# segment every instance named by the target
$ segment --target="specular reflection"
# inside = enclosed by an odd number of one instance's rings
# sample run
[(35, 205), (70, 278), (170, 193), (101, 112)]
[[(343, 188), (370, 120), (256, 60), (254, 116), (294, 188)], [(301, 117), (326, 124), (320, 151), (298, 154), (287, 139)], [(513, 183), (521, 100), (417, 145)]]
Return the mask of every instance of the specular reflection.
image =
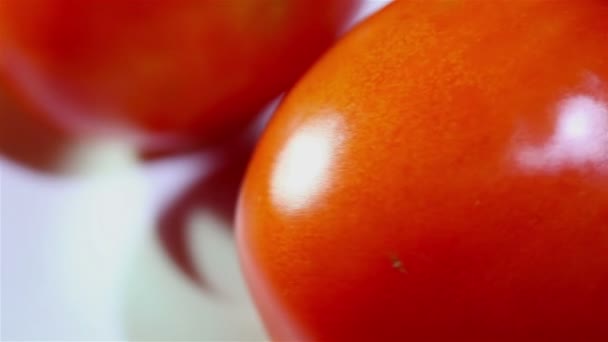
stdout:
[(299, 129), (287, 142), (276, 160), (271, 180), (271, 192), (272, 200), (280, 207), (289, 211), (295, 211), (301, 209), (316, 198), (326, 187), (328, 182), (330, 169), (337, 150), (343, 140), (343, 132), (341, 122), (336, 116), (327, 116), (308, 123)]
[(517, 150), (516, 159), (519, 165), (529, 170), (554, 172), (565, 167), (579, 167), (587, 165), (595, 168), (608, 169), (608, 107), (607, 103), (593, 96), (579, 94), (567, 98), (558, 105), (555, 126), (552, 136), (543, 144), (539, 146), (531, 145), (525, 145)]

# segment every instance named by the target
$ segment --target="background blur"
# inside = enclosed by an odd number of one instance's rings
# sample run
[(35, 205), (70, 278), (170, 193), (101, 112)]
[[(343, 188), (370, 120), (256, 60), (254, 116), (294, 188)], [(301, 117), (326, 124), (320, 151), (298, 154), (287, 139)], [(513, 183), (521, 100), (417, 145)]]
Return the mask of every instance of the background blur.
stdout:
[[(68, 162), (75, 173), (68, 176), (35, 171), (0, 156), (1, 323), (0, 328), (1, 340), (240, 340), (265, 340), (265, 334), (251, 303), (238, 267), (238, 259), (227, 214), (232, 205), (218, 202), (230, 198), (235, 188), (223, 189), (220, 185), (239, 175), (249, 151), (247, 142), (226, 148), (223, 152), (204, 152), (154, 160), (143, 165), (129, 147), (107, 141), (88, 141), (71, 150)], [(41, 152), (54, 143), (34, 133), (29, 137), (14, 124), (0, 129), (0, 138), (10, 142), (14, 139), (37, 139)], [(389, 0), (366, 0), (353, 24), (385, 5)], [(221, 163), (226, 154), (240, 155), (236, 163)], [(0, 126), (6, 123), (6, 113), (0, 119)], [(275, 108), (271, 105), (266, 110), (267, 115)], [(28, 151), (36, 158), (36, 151)]]

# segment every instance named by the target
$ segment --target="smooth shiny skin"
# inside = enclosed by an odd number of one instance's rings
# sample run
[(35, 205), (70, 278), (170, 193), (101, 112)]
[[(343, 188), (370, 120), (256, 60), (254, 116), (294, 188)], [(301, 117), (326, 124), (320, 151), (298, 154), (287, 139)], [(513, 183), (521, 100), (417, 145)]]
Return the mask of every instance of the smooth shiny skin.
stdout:
[(608, 2), (599, 0), (563, 1), (526, 0), (460, 1), (397, 1), (359, 26), (313, 67), (286, 98), (258, 146), (242, 190), (238, 214), (238, 238), (243, 269), (273, 341), (608, 341)]
[(94, 133), (125, 135), (145, 146), (159, 147), (209, 141), (234, 133), (246, 125), (264, 104), (292, 84), (333, 41), (358, 4), (359, 0), (88, 0), (1, 0), (0, 5), (0, 84), (30, 110), (84, 136)]

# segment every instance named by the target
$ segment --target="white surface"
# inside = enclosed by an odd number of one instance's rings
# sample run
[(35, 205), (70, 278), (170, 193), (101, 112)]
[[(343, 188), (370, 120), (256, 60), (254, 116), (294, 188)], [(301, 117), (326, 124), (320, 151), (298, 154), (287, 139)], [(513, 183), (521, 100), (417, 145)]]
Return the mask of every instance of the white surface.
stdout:
[[(196, 286), (174, 267), (160, 247), (154, 230), (158, 213), (199, 177), (210, 169), (210, 164), (201, 155), (170, 159), (145, 165), (137, 164), (128, 148), (95, 142), (79, 153), (88, 156), (81, 163), (87, 171), (75, 178), (58, 178), (33, 172), (0, 158), (0, 212), (2, 284), (1, 295), (1, 335), (3, 340), (260, 340), (267, 338), (250, 302), (238, 268), (236, 253), (230, 232), (204, 207), (193, 214), (189, 238), (197, 266), (220, 293), (210, 293)], [(355, 20), (359, 20), (389, 2), (385, 0), (367, 0)]]

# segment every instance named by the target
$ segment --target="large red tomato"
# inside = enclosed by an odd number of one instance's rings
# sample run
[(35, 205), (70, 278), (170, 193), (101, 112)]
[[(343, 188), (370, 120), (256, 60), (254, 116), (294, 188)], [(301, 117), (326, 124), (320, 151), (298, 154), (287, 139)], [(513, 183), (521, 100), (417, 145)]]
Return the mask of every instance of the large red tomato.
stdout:
[(297, 84), (272, 120), (254, 156), (241, 195), (238, 218), (238, 237), (244, 270), (270, 334), (277, 341), (608, 341), (608, 2), (600, 0), (562, 1), (526, 0), (485, 1), (400, 1), (394, 3), (350, 33)]
[(359, 1), (347, 0), (44, 0), (1, 0), (0, 5), (0, 79), (16, 98), (30, 110), (60, 122), (63, 126), (89, 134), (93, 132), (138, 132), (138, 139), (148, 146), (184, 143), (193, 140), (210, 140), (242, 128), (262, 105), (290, 85), (332, 41)]

